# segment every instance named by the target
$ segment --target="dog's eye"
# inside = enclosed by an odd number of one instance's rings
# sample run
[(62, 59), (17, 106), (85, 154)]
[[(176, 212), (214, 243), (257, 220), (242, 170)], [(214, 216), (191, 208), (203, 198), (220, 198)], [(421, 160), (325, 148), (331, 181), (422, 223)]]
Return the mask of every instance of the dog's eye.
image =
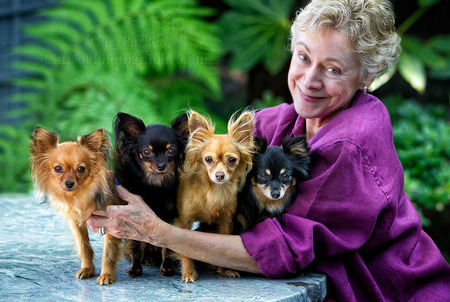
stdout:
[(85, 168), (84, 166), (79, 166), (77, 169), (77, 173), (84, 173), (86, 169)]
[(228, 160), (229, 163), (232, 164), (236, 163), (237, 159), (233, 157), (230, 157)]
[(208, 163), (212, 163), (213, 161), (213, 160), (211, 156), (207, 156), (209, 157), (205, 157), (205, 162)]
[(281, 174), (281, 181), (284, 182), (290, 182), (292, 180), (292, 176), (287, 174), (283, 174), (282, 176)]
[(57, 173), (63, 173), (63, 167), (60, 165), (58, 165), (54, 167), (54, 171)]
[(152, 153), (152, 152), (149, 148), (145, 148), (142, 152), (142, 154), (146, 157), (150, 157)]
[(172, 147), (170, 147), (170, 148), (166, 150), (167, 155), (172, 156), (174, 156), (176, 153), (176, 149)]

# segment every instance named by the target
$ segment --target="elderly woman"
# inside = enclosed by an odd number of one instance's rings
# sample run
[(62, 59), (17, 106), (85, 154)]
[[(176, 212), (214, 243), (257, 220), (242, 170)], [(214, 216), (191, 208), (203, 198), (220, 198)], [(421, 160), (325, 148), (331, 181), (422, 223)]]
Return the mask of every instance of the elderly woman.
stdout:
[(389, 115), (384, 105), (374, 96), (367, 94), (367, 89), (376, 77), (395, 64), (400, 52), (399, 39), (394, 29), (394, 17), (390, 2), (382, 0), (314, 0), (298, 13), (292, 28), (292, 57), (288, 79), (293, 104), (284, 104), (257, 112), (254, 135), (266, 138), (270, 145), (280, 145), (282, 139), (292, 136), (307, 135), (312, 164), (310, 180), (300, 184), (300, 194), (286, 214), (276, 219), (267, 219), (239, 236), (211, 234), (181, 229), (163, 222), (137, 197), (119, 186), (119, 194), (130, 203), (126, 206), (111, 206), (104, 212), (98, 212), (88, 222), (95, 232), (102, 226), (107, 233), (118, 237), (144, 241), (173, 250), (189, 257), (216, 265), (265, 275), (274, 278), (286, 277), (305, 269), (325, 273), (328, 278), (328, 298), (343, 301), (444, 301), (448, 301), (450, 294), (450, 267), (430, 238), (422, 231), (419, 216), (403, 190), (403, 171), (395, 150)]

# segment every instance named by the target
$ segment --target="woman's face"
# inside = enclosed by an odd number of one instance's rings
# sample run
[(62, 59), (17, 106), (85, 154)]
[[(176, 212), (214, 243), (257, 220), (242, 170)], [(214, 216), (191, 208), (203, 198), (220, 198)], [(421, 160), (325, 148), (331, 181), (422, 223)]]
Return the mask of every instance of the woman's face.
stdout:
[(296, 39), (293, 43), (293, 53), (288, 78), (288, 83), (296, 111), (302, 117), (308, 119), (319, 119), (326, 122), (340, 111), (346, 108), (357, 90), (362, 89), (364, 85), (360, 80), (360, 66), (347, 38), (344, 34), (337, 30), (326, 28), (314, 28), (307, 31), (297, 33)]

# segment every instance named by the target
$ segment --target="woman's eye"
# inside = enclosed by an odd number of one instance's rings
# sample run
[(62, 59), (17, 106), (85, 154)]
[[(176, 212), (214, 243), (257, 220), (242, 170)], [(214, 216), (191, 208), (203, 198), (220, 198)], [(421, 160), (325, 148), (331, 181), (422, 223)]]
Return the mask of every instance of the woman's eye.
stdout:
[(83, 166), (79, 166), (77, 169), (77, 173), (84, 173), (85, 171), (85, 167)]
[(331, 74), (336, 75), (337, 75), (341, 74), (341, 70), (339, 68), (331, 67), (329, 68), (328, 69), (328, 70)]
[(150, 157), (150, 156), (152, 153), (153, 152), (149, 149), (147, 148), (143, 150), (142, 153), (145, 157)]
[(63, 169), (62, 166), (58, 165), (54, 167), (54, 171), (57, 173), (63, 173)]
[(299, 53), (298, 56), (299, 59), (304, 62), (308, 62), (308, 57), (302, 53)]
[(212, 163), (213, 160), (212, 157), (208, 156), (209, 157), (205, 157), (205, 162), (208, 163)]

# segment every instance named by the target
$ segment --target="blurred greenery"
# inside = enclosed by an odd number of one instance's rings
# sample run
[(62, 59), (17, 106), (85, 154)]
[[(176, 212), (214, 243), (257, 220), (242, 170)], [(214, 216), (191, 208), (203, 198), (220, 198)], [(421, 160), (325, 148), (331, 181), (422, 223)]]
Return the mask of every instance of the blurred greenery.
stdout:
[[(415, 203), (417, 208), (424, 208), (442, 211), (444, 207), (450, 204), (450, 124), (446, 119), (449, 113), (444, 106), (432, 106), (426, 107), (412, 100), (404, 100), (400, 94), (394, 94), (389, 97), (385, 98), (384, 102), (387, 106), (391, 116), (394, 134), (394, 140), (398, 155), (405, 171), (405, 189), (410, 199)], [(424, 226), (429, 226), (432, 222), (423, 216)]]
[[(256, 0), (222, 0), (228, 6), (222, 12), (200, 5), (194, 0), (94, 0), (90, 1), (62, 0), (57, 7), (40, 11), (43, 22), (25, 27), (25, 31), (34, 41), (14, 50), (24, 58), (14, 64), (16, 68), (28, 72), (26, 76), (17, 79), (12, 83), (25, 88), (22, 93), (15, 95), (13, 101), (26, 105), (9, 113), (22, 121), (19, 127), (0, 125), (0, 192), (23, 192), (31, 189), (28, 164), (28, 141), (33, 128), (38, 124), (59, 133), (62, 139), (75, 139), (77, 135), (89, 133), (98, 128), (105, 128), (110, 132), (113, 118), (119, 110), (141, 117), (145, 122), (169, 124), (172, 119), (184, 110), (191, 108), (210, 115), (217, 124), (217, 130), (223, 134), (226, 130), (226, 120), (237, 102), (224, 96), (221, 78), (223, 69), (237, 69), (245, 73), (260, 64), (272, 75), (278, 74), (289, 61), (288, 39), (290, 21), (296, 9), (296, 1)], [(405, 171), (405, 189), (419, 210), (433, 208), (440, 211), (450, 203), (450, 128), (445, 107), (423, 106), (411, 100), (404, 100), (402, 94), (394, 94), (384, 99), (391, 113), (396, 147)], [(450, 80), (450, 35), (431, 36), (425, 40), (407, 33), (438, 0), (418, 0), (418, 9), (398, 27), (398, 31), (402, 38), (402, 52), (398, 66), (371, 88), (379, 87), (397, 72), (420, 93), (424, 93), (427, 79)], [(267, 90), (259, 100), (251, 100), (256, 108), (276, 105), (284, 100)], [(431, 223), (423, 216), (424, 225)], [(219, 68), (225, 62), (228, 67)]]
[(290, 18), (292, 11), (296, 9), (293, 5), (297, 2), (293, 0), (277, 1), (279, 0), (263, 0), (259, 1), (249, 0), (223, 0), (233, 9), (224, 13), (218, 21), (219, 27), (222, 28), (221, 35), (225, 49), (231, 53), (230, 68), (248, 71), (258, 63), (262, 62), (264, 67), (272, 74), (277, 74), (289, 58), (288, 45), (288, 39), (290, 26), (291, 22)]
[(418, 9), (410, 15), (403, 23), (398, 26), (397, 32), (403, 40), (401, 42), (402, 50), (397, 67), (392, 67), (390, 71), (378, 78), (370, 87), (372, 91), (377, 89), (391, 79), (397, 69), (400, 74), (415, 90), (421, 94), (425, 92), (428, 77), (434, 79), (450, 79), (450, 35), (440, 35), (432, 36), (425, 40), (413, 35), (408, 34), (407, 31), (431, 8), (443, 0), (417, 0)]

